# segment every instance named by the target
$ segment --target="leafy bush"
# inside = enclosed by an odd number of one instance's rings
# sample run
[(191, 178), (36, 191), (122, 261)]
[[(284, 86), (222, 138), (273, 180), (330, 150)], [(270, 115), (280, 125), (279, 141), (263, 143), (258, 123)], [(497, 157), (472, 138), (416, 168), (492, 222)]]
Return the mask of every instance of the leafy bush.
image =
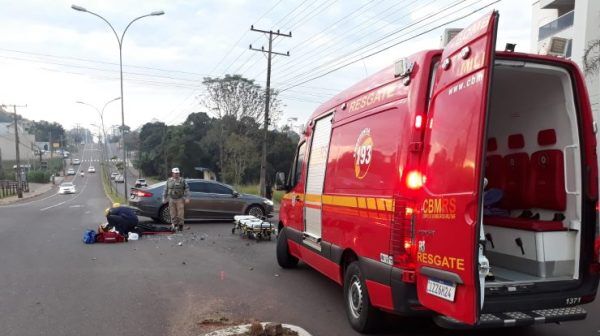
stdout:
[(27, 180), (30, 182), (35, 183), (48, 183), (50, 179), (51, 174), (49, 172), (45, 171), (41, 171), (37, 170), (39, 171), (32, 171), (28, 172), (27, 176)]

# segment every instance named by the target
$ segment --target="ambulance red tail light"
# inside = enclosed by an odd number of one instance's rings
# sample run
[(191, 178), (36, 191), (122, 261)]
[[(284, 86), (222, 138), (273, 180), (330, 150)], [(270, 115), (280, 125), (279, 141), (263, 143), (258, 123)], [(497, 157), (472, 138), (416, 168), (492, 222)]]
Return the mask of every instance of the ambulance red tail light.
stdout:
[(423, 185), (424, 180), (424, 176), (418, 171), (412, 171), (407, 174), (406, 180), (406, 184), (409, 189), (415, 190), (420, 189)]
[(393, 258), (395, 266), (402, 268), (405, 270), (414, 270), (414, 251), (415, 247), (414, 234), (414, 224), (416, 212), (415, 205), (406, 198), (398, 197), (394, 197), (394, 212), (391, 230), (391, 254)]

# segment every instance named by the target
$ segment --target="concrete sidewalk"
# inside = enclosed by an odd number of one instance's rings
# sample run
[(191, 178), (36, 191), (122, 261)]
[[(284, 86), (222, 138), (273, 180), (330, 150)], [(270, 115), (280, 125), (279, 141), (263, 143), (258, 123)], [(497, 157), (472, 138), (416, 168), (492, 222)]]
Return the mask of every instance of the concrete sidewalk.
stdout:
[(55, 177), (55, 184), (49, 183), (42, 184), (38, 183), (29, 183), (29, 192), (23, 192), (23, 198), (20, 198), (16, 195), (0, 199), (0, 205), (6, 205), (16, 203), (28, 199), (33, 198), (46, 193), (51, 190), (58, 187), (63, 180), (63, 177)]

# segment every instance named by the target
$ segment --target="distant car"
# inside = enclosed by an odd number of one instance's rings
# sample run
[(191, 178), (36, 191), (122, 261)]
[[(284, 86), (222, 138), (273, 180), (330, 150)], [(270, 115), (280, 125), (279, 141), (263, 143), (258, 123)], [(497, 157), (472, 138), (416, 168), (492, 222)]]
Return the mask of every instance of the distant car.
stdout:
[(124, 183), (124, 176), (120, 174), (118, 175), (114, 178), (114, 181), (117, 183)]
[[(195, 179), (187, 180), (190, 190), (190, 203), (185, 206), (185, 218), (192, 220), (233, 220), (234, 215), (248, 214), (257, 217), (270, 217), (273, 207), (273, 202), (260, 196), (238, 193), (231, 186), (214, 181)], [(132, 188), (130, 193), (129, 204), (139, 209), (141, 215), (163, 223), (170, 223), (169, 206), (162, 202), (162, 195), (166, 182), (161, 182), (142, 189)]]
[(72, 164), (75, 165), (79, 165), (81, 163), (80, 159), (73, 159)]
[(73, 168), (69, 168), (67, 171), (67, 175), (75, 175), (75, 170)]
[(65, 182), (60, 185), (58, 193), (61, 194), (72, 194), (76, 192), (75, 186), (73, 183), (69, 182)]
[(110, 177), (112, 180), (116, 180), (114, 179), (120, 174), (116, 172), (112, 172)]
[(95, 167), (91, 166), (88, 168), (88, 173), (95, 173), (96, 171), (95, 172)]
[(134, 186), (135, 186), (135, 188), (147, 187), (148, 185), (145, 179), (137, 179)]

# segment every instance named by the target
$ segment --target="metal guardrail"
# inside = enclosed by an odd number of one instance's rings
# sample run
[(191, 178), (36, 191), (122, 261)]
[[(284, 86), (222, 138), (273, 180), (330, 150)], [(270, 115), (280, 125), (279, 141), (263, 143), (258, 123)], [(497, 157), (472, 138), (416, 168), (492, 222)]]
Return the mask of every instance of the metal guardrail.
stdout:
[[(17, 195), (18, 191), (18, 183), (17, 181), (5, 180), (0, 180), (0, 198), (2, 198)], [(27, 181), (22, 181), (21, 185), (22, 187), (22, 191), (25, 192), (29, 192), (29, 186)]]
[(574, 20), (574, 11), (569, 11), (571, 12), (566, 13), (554, 20), (540, 27), (538, 35), (538, 41), (541, 41), (549, 37), (553, 36), (557, 33), (570, 27), (573, 26)]

